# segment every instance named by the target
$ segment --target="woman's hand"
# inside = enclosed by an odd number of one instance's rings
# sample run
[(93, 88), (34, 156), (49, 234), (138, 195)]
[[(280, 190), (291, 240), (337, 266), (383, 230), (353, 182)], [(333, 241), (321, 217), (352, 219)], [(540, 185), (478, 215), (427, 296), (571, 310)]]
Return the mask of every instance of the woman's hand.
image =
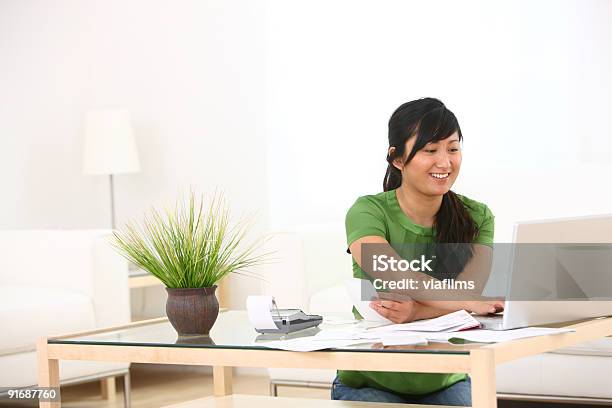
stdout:
[(463, 308), (469, 312), (472, 312), (478, 315), (485, 315), (500, 312), (504, 310), (504, 301), (502, 300), (490, 299), (492, 300), (466, 301), (462, 302)]
[(394, 323), (407, 323), (414, 320), (417, 313), (418, 303), (411, 300), (402, 301), (384, 300), (378, 300), (370, 302), (369, 306), (382, 316), (388, 319)]
[[(504, 310), (504, 300), (487, 298), (486, 300), (475, 300), (456, 302), (452, 302), (453, 308), (448, 310), (427, 306), (412, 300), (392, 300), (382, 299), (370, 302), (370, 307), (382, 316), (388, 319), (394, 323), (408, 323), (416, 320), (433, 318), (462, 309), (480, 315), (485, 315), (500, 312)], [(452, 303), (450, 302), (435, 302), (438, 303)], [(388, 294), (378, 294), (383, 296)]]

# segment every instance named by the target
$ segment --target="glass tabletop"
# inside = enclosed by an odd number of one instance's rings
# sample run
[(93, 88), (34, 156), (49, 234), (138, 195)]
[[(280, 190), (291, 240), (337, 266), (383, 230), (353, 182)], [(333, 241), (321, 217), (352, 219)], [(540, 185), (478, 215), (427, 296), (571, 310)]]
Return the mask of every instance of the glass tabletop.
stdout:
[[(361, 323), (337, 324), (326, 323), (326, 315), (323, 323), (317, 328), (308, 329), (286, 335), (274, 334), (260, 334), (256, 332), (249, 321), (247, 311), (221, 311), (211, 331), (210, 336), (190, 337), (179, 337), (170, 323), (166, 320), (158, 321), (136, 326), (71, 337), (67, 337), (47, 340), (49, 344), (76, 344), (121, 346), (161, 347), (211, 348), (273, 350), (265, 344), (272, 341), (313, 336), (321, 330), (357, 327)], [(483, 345), (476, 343), (463, 344), (433, 343), (421, 346), (384, 346), (378, 341), (363, 340), (363, 343), (338, 348), (323, 350), (325, 352), (329, 351), (374, 352), (420, 353), (468, 354), (470, 350)]]

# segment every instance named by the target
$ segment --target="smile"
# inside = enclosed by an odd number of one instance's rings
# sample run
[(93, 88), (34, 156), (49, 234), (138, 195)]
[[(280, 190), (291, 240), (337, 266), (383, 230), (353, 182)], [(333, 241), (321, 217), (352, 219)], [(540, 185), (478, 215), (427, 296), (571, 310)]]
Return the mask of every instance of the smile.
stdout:
[(450, 173), (430, 173), (431, 176), (437, 179), (445, 179), (449, 177)]

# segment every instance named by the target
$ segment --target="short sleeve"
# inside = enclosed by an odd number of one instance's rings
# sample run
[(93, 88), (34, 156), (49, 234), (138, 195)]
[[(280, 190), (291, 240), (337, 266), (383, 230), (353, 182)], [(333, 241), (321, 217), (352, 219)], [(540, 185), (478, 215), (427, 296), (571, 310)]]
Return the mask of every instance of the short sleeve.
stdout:
[(347, 241), (349, 246), (358, 239), (367, 236), (377, 236), (386, 237), (385, 217), (381, 208), (372, 200), (367, 197), (360, 197), (347, 212), (345, 222)]
[(479, 226), (479, 231), (474, 243), (482, 244), (493, 247), (494, 235), (494, 216), (490, 209), (486, 206), (484, 206), (484, 214), (481, 222)]

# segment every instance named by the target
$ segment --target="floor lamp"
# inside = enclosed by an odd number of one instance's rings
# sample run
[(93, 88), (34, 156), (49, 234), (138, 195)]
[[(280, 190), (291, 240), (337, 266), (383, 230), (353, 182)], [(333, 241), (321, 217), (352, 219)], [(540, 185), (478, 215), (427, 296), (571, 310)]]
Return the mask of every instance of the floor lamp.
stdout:
[(86, 175), (109, 175), (110, 195), (111, 226), (114, 230), (116, 226), (115, 212), (114, 183), (113, 176), (118, 174), (139, 172), (140, 168), (138, 154), (129, 112), (125, 110), (91, 110), (86, 113), (85, 120), (85, 137), (83, 163), (83, 170)]

